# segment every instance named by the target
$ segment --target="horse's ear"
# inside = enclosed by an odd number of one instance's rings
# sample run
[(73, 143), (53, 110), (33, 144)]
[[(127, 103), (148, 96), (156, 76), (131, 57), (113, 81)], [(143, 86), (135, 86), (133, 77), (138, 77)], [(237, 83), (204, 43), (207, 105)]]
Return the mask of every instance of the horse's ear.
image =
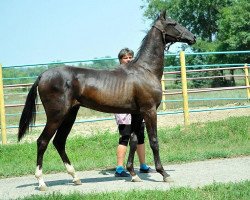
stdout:
[(161, 11), (159, 18), (167, 19), (166, 18), (166, 10), (162, 10), (164, 11)]

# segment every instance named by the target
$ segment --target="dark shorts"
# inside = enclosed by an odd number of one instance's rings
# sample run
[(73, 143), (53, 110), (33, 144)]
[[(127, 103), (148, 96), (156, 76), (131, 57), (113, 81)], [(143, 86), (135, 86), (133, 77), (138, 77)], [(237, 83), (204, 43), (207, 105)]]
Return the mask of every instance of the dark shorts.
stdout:
[[(131, 125), (123, 124), (119, 124), (118, 127), (119, 132), (120, 136), (119, 140), (119, 144), (126, 146), (127, 146), (130, 138), (131, 132)], [(137, 134), (138, 144), (144, 144), (144, 137), (145, 139), (144, 133), (145, 127), (144, 123), (142, 123), (139, 133)]]

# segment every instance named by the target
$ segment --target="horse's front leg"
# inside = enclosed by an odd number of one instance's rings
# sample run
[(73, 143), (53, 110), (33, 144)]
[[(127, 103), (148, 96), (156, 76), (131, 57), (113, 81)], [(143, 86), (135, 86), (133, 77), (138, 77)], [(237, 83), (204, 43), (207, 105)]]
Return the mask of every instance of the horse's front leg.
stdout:
[(132, 177), (132, 182), (140, 182), (142, 181), (137, 175), (134, 170), (134, 156), (137, 148), (138, 140), (137, 135), (141, 126), (142, 121), (142, 117), (139, 115), (132, 115), (131, 124), (131, 132), (129, 146), (130, 144), (129, 154), (126, 168), (130, 173)]
[(148, 135), (150, 146), (153, 152), (154, 159), (156, 171), (160, 173), (163, 177), (163, 181), (166, 182), (173, 182), (173, 181), (169, 174), (167, 174), (163, 167), (161, 163), (159, 152), (159, 146), (157, 132), (157, 116), (156, 109), (152, 109), (143, 113), (144, 118)]

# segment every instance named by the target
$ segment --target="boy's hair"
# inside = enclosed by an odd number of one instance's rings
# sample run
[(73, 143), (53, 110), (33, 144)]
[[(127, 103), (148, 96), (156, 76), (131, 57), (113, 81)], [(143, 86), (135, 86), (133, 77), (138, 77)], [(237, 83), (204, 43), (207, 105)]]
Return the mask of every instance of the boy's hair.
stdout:
[(118, 59), (122, 59), (124, 55), (125, 56), (126, 54), (130, 54), (133, 58), (134, 57), (134, 53), (131, 49), (127, 48), (123, 48), (119, 53), (118, 55)]

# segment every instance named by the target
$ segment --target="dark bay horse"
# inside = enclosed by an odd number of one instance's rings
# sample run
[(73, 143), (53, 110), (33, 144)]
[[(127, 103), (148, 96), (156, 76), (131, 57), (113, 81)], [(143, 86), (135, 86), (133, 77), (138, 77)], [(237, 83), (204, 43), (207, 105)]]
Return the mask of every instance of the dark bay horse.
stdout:
[(158, 140), (157, 135), (157, 109), (161, 102), (162, 94), (161, 79), (163, 72), (164, 52), (166, 45), (176, 42), (184, 42), (190, 44), (195, 44), (195, 37), (193, 34), (173, 20), (167, 17), (164, 10), (158, 17), (142, 42), (142, 44), (134, 60), (113, 70), (97, 70), (67, 66), (49, 69), (39, 76), (29, 91), (19, 124), (18, 138), (19, 142), (29, 129), (29, 125), (35, 123), (35, 119), (37, 92), (37, 88), (44, 107), (47, 119), (46, 125), (37, 141), (37, 166), (35, 175), (38, 180), (40, 190), (44, 190), (46, 186), (42, 176), (42, 171), (43, 157), (51, 138), (55, 135), (53, 143), (59, 154), (68, 172), (73, 178), (74, 184), (82, 184), (69, 160), (65, 150), (66, 140), (76, 118), (77, 112), (81, 106), (104, 112), (113, 113), (132, 113), (132, 119), (131, 125), (133, 129), (130, 140), (130, 149), (127, 164), (127, 169), (130, 173), (132, 177), (132, 181), (140, 181), (134, 170), (133, 164), (137, 143), (136, 131), (144, 118), (151, 148), (153, 153), (156, 171), (162, 175), (165, 182), (171, 182), (170, 175), (166, 173), (160, 161)]

